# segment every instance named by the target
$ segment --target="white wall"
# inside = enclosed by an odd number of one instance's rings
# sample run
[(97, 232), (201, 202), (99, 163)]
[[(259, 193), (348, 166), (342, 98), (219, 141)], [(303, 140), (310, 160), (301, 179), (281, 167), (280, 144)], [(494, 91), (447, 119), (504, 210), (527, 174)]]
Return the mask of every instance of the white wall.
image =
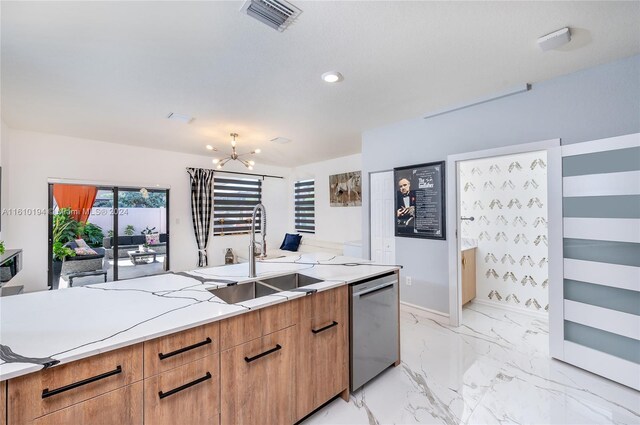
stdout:
[[(97, 141), (11, 129), (9, 143), (3, 139), (3, 163), (8, 165), (7, 170), (3, 167), (3, 187), (6, 179), (11, 185), (9, 192), (3, 203), (3, 208), (47, 208), (47, 182), (49, 178), (59, 178), (148, 187), (156, 185), (171, 186), (170, 199), (171, 270), (178, 271), (196, 268), (197, 254), (192, 225), (189, 196), (190, 191), (189, 178), (185, 168), (189, 166), (211, 168), (210, 157), (114, 144)], [(23, 248), (24, 268), (9, 284), (24, 285), (26, 292), (47, 289), (47, 215), (33, 216), (15, 216), (3, 217), (3, 237), (8, 247)], [(263, 188), (263, 201), (270, 213), (269, 222), (268, 245), (280, 244), (281, 235), (285, 234), (292, 211), (288, 207), (290, 197), (288, 193), (290, 169), (278, 167), (256, 165), (255, 172), (288, 177), (284, 180), (266, 179)], [(247, 249), (249, 238), (245, 235), (217, 237), (210, 240), (210, 265), (223, 263), (224, 248)], [(227, 171), (246, 171), (229, 164)]]
[(460, 162), (460, 185), (461, 217), (474, 217), (475, 221), (462, 221), (461, 236), (477, 240), (476, 259), (476, 299), (499, 306), (506, 305), (514, 308), (543, 313), (548, 312), (548, 233), (546, 152), (542, 151)]
[[(290, 193), (293, 193), (293, 186), (296, 181), (310, 179), (315, 179), (315, 210), (316, 230), (315, 235), (304, 235), (305, 238), (313, 238), (324, 241), (339, 242), (361, 240), (362, 230), (361, 224), (362, 207), (330, 207), (329, 202), (329, 175), (362, 170), (362, 154), (356, 154), (305, 165), (294, 168), (292, 175), (291, 183), (289, 187)], [(294, 232), (294, 220), (292, 215), (289, 221), (289, 232)], [(292, 195), (288, 202), (292, 211), (294, 203)]]
[[(0, 118), (0, 166), (3, 170), (0, 191), (1, 200), (0, 204), (2, 208), (6, 207), (5, 199), (8, 199), (8, 178), (7, 165), (5, 159), (8, 155), (5, 153), (8, 149), (8, 145), (10, 134), (10, 130), (6, 124)], [(6, 219), (2, 216), (2, 226), (0, 229), (0, 240), (3, 240), (2, 235), (7, 233), (1, 230), (7, 227)], [(9, 248), (5, 243), (5, 248)], [(0, 215), (2, 212), (0, 209)]]
[[(363, 133), (362, 153), (363, 173), (363, 251), (369, 255), (368, 173), (415, 164), (445, 160), (448, 155), (523, 143), (562, 138), (562, 145), (632, 133), (640, 132), (640, 55), (631, 57), (535, 84), (530, 92), (523, 93), (427, 119), (417, 117)], [(449, 309), (449, 269), (447, 241), (405, 238), (396, 238), (396, 261), (404, 266), (402, 276), (413, 276), (413, 284), (409, 286), (403, 284), (401, 288), (401, 300), (447, 314)]]

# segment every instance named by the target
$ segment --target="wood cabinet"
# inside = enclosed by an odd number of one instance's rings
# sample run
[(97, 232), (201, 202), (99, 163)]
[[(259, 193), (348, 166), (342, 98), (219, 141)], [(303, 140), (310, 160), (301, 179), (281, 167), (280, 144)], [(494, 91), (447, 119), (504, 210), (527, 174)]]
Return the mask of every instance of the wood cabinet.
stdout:
[(471, 248), (461, 252), (462, 279), (462, 305), (464, 305), (476, 297), (476, 248)]
[(7, 409), (6, 411), (7, 403), (7, 395), (6, 390), (7, 386), (7, 382), (6, 381), (4, 382), (0, 382), (0, 425), (6, 425), (6, 419)]
[(294, 418), (294, 355), (300, 355), (295, 345), (296, 325), (221, 352), (221, 423), (226, 425), (257, 424), (293, 424)]
[(138, 425), (143, 423), (143, 391), (142, 382), (139, 382), (123, 387), (99, 396), (54, 412), (36, 419), (30, 424), (37, 425), (118, 425)]
[(220, 323), (220, 350), (224, 350), (285, 328), (295, 324), (297, 315), (297, 302), (286, 302), (236, 316), (225, 320)]
[(340, 393), (348, 401), (349, 365), (348, 286), (342, 286), (145, 342), (19, 377), (0, 383), (0, 425), (106, 424), (123, 425), (149, 424), (156, 425), (187, 423), (191, 425), (247, 424), (292, 424)]
[(338, 394), (343, 393), (348, 398), (349, 375), (348, 330), (348, 287), (345, 286), (331, 290), (308, 296), (300, 300), (300, 321), (297, 327), (299, 343), (299, 350), (296, 356), (296, 420), (300, 420), (314, 410)]
[(144, 374), (145, 378), (164, 372), (193, 361), (218, 352), (219, 342), (219, 322), (213, 323), (179, 332), (144, 342)]
[(219, 354), (216, 353), (144, 380), (144, 423), (155, 425), (172, 425), (181, 423), (192, 425), (217, 425), (219, 421)]
[[(142, 379), (142, 346), (138, 344), (80, 360), (12, 379), (8, 386), (8, 424), (17, 425), (30, 423), (35, 419), (131, 384)], [(118, 416), (119, 412), (111, 412), (104, 407), (101, 417)], [(75, 417), (79, 413), (73, 409), (64, 414)], [(117, 407), (117, 402), (108, 405)], [(94, 413), (99, 415), (99, 409)]]

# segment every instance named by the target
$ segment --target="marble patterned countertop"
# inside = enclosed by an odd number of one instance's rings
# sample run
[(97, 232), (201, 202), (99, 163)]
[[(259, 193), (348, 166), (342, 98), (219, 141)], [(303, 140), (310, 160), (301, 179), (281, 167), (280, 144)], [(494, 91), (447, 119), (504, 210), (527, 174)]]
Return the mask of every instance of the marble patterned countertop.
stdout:
[[(66, 363), (219, 320), (278, 303), (305, 296), (304, 292), (285, 291), (235, 304), (228, 304), (207, 290), (226, 286), (231, 282), (243, 284), (257, 279), (248, 277), (248, 263), (225, 266), (199, 269), (187, 272), (164, 274), (122, 281), (49, 291), (45, 291), (0, 298), (0, 381), (31, 373), (52, 365)], [(304, 287), (313, 290), (322, 291), (399, 269), (393, 265), (379, 265), (360, 259), (318, 253), (297, 255), (257, 262), (257, 278), (273, 277), (298, 272), (324, 281)]]

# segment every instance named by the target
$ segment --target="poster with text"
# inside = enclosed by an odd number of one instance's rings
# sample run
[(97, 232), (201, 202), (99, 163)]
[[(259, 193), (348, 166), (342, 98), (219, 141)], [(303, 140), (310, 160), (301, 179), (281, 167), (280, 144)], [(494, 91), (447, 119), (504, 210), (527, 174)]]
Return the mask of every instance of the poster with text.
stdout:
[(398, 168), (394, 169), (394, 175), (396, 187), (395, 218), (395, 235), (402, 237), (412, 237), (445, 240), (445, 161), (436, 162)]

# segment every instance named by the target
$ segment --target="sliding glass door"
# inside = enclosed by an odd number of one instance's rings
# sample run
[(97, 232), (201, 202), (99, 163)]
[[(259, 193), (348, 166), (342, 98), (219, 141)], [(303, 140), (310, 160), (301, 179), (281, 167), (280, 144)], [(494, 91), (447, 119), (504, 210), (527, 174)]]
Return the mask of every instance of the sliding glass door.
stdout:
[(111, 187), (73, 184), (51, 183), (49, 187), (49, 233), (48, 237), (49, 287), (53, 289), (87, 285), (163, 273), (169, 269), (168, 253), (169, 249), (168, 212), (169, 190), (122, 187)]
[(162, 273), (168, 269), (168, 190), (155, 190), (140, 188), (119, 188), (117, 193), (118, 207), (117, 226), (118, 230), (117, 249), (117, 279), (128, 279)]

